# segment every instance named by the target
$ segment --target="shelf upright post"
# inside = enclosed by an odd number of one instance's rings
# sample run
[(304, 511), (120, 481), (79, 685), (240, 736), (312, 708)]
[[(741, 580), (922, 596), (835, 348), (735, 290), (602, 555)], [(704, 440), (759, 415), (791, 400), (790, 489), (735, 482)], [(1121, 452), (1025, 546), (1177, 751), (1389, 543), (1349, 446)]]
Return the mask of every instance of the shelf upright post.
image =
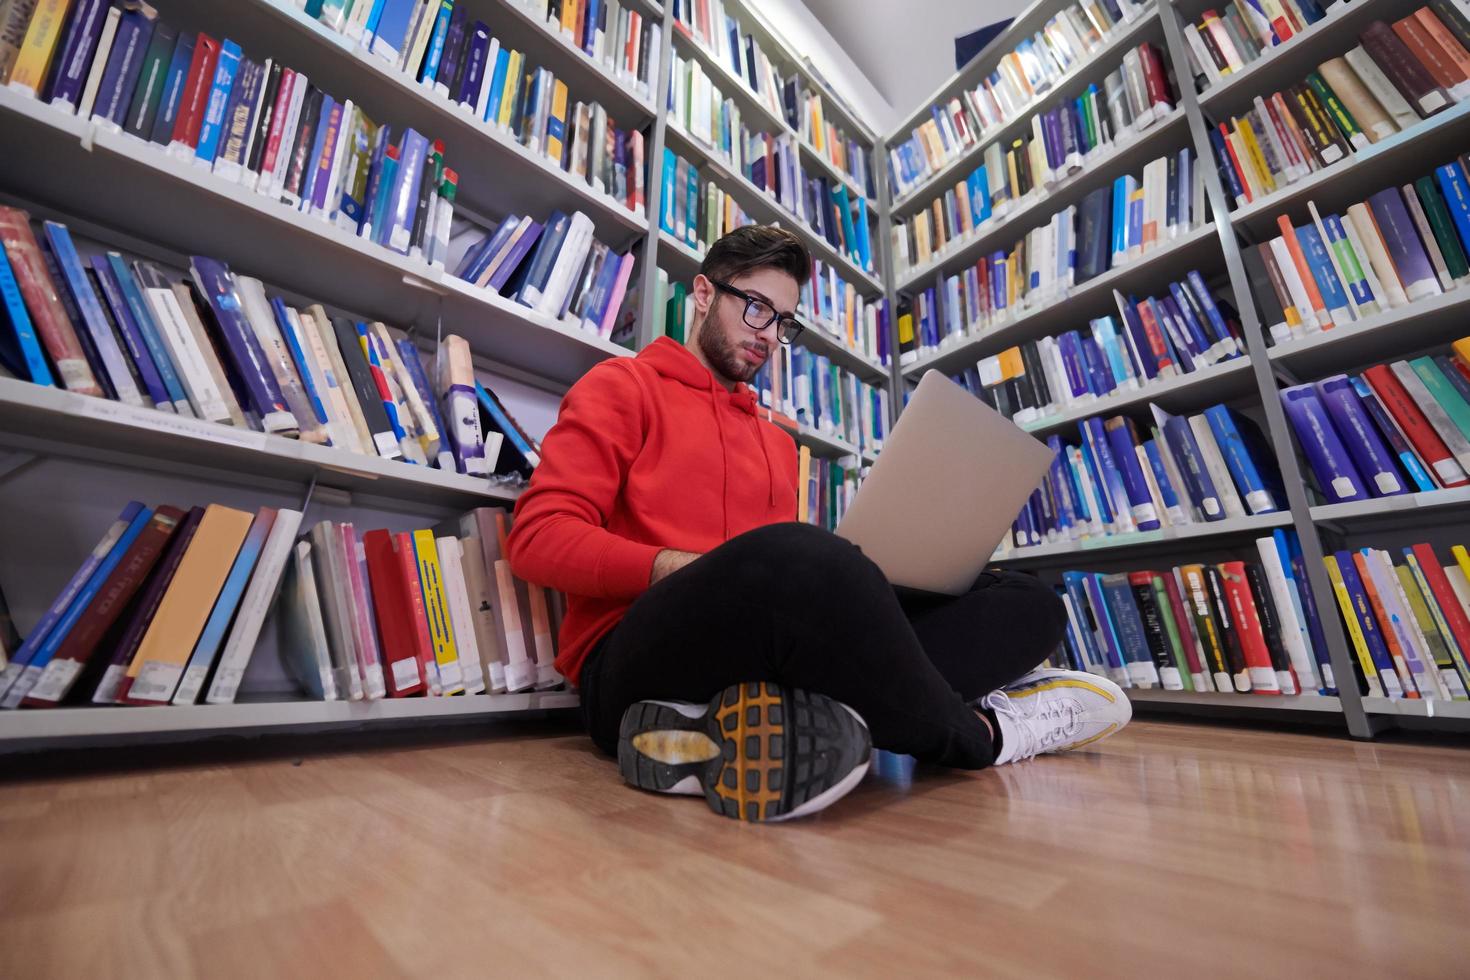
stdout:
[(889, 359), (887, 385), (890, 399), (889, 427), (895, 424), (902, 408), (903, 378), (899, 355), (898, 308), (892, 239), (890, 231), (892, 219), (892, 190), (889, 185), (887, 162), (888, 156), (886, 143), (879, 141), (874, 146), (870, 168), (875, 177), (878, 194), (878, 250), (882, 263), (881, 272), (885, 299), (888, 309), (888, 339)]
[(660, 242), (660, 216), (662, 209), (662, 163), (665, 145), (668, 114), (668, 100), (672, 55), (672, 27), (667, 3), (662, 9), (658, 76), (652, 88), (652, 98), (655, 112), (645, 161), (646, 173), (645, 231), (640, 291), (640, 307), (635, 342), (635, 353), (650, 344), (657, 335), (655, 318), (661, 313), (654, 306), (658, 270), (657, 253)]
[(1173, 3), (1160, 3), (1160, 17), (1170, 62), (1174, 68), (1196, 156), (1196, 170), (1202, 175), (1231, 285), (1232, 298), (1239, 314), (1260, 399), (1268, 426), (1268, 432), (1285, 486), (1292, 524), (1300, 541), (1304, 561), (1328, 648), (1349, 733), (1357, 738), (1371, 738), (1375, 730), (1364, 709), (1332, 589), (1324, 568), (1322, 544), (1311, 518), (1303, 475), (1280, 399), (1260, 322), (1257, 316), (1239, 246), (1217, 169), (1207, 163), (1215, 159), (1197, 93), (1188, 74), (1189, 57), (1180, 24), (1180, 15)]

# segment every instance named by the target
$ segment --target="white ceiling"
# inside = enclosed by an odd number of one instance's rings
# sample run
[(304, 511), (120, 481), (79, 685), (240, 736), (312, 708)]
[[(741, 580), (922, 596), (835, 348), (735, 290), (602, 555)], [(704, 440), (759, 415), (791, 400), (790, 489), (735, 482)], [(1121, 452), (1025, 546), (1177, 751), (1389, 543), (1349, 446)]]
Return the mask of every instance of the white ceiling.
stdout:
[(954, 38), (1015, 15), (1027, 6), (1026, 0), (827, 0), (802, 0), (806, 7), (902, 118), (914, 110), (954, 71)]

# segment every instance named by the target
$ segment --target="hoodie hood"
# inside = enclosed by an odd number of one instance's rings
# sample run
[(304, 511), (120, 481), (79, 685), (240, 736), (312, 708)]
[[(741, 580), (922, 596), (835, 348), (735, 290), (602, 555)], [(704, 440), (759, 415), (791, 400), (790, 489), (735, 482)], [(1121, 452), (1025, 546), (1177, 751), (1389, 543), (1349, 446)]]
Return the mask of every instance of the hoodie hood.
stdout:
[[(755, 392), (745, 383), (737, 382), (733, 390), (727, 390), (687, 347), (664, 335), (639, 352), (636, 359), (653, 368), (660, 376), (707, 393), (719, 438), (724, 469), (722, 479), (726, 489), (724, 497), (728, 508), (730, 463), (726, 425), (735, 420), (725, 418), (731, 410), (750, 417), (749, 424), (754, 426), (754, 435), (764, 457), (768, 486), (768, 503), (773, 506), (776, 502), (777, 473), (757, 415)], [(725, 513), (726, 534), (729, 534), (728, 509)]]

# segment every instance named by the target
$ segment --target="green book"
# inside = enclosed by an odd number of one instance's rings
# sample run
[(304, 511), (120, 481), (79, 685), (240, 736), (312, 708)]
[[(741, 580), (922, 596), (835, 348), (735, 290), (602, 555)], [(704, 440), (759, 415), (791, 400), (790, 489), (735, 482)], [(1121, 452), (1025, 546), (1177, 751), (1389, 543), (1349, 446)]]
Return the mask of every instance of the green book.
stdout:
[(1333, 122), (1355, 149), (1364, 149), (1369, 146), (1370, 142), (1347, 109), (1319, 73), (1314, 71), (1307, 74), (1306, 79), (1308, 85), (1326, 109)]
[(1450, 278), (1457, 281), (1470, 274), (1470, 263), (1454, 229), (1447, 205), (1434, 181), (1428, 177), (1421, 177), (1413, 183), (1424, 211), (1426, 219), (1442, 253)]
[[(1409, 361), (1409, 365), (1422, 382), (1432, 398), (1449, 418), (1450, 422), (1459, 430), (1465, 440), (1470, 440), (1470, 406), (1443, 374), (1438, 364), (1430, 356), (1420, 356)], [(1435, 417), (1426, 410), (1426, 414), (1433, 423)], [(1455, 447), (1451, 445), (1451, 453), (1455, 452)]]
[(682, 344), (685, 340), (684, 326), (685, 320), (685, 304), (687, 292), (687, 286), (682, 282), (677, 282), (672, 285), (671, 295), (668, 301), (665, 320), (665, 335)]
[(1194, 691), (1192, 673), (1188, 659), (1185, 653), (1180, 629), (1174, 618), (1169, 595), (1161, 575), (1154, 574), (1151, 581), (1157, 607), (1171, 655), (1182, 682), (1183, 690)]
[(147, 48), (125, 119), (125, 131), (146, 141), (151, 134), (160, 104), (169, 66), (178, 36), (178, 30), (159, 20), (156, 25)]
[(1405, 565), (1394, 565), (1395, 570), (1415, 624), (1423, 637), (1433, 660), (1454, 700), (1465, 699), (1464, 686), (1458, 677), (1450, 650), (1423, 595), (1420, 591), (1412, 569)]

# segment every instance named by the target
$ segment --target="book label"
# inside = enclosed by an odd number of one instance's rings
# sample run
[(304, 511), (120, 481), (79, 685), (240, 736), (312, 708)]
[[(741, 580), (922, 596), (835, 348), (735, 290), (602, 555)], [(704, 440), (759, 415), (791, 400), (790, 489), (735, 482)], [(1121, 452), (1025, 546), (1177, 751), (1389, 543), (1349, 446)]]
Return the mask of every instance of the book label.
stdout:
[(1465, 471), (1453, 457), (1448, 457), (1432, 464), (1435, 473), (1441, 479), (1442, 483), (1449, 484), (1457, 483), (1465, 478)]
[(84, 416), (200, 439), (257, 450), (266, 450), (266, 434), (252, 430), (195, 419), (170, 412), (135, 409), (118, 402), (94, 398), (82, 399), (78, 412)]
[(1268, 490), (1257, 490), (1246, 493), (1246, 502), (1252, 514), (1257, 514), (1273, 511), (1277, 508)]
[(201, 689), (209, 673), (209, 665), (203, 664), (190, 664), (185, 670), (177, 690), (174, 694), (172, 700), (176, 704), (194, 704)]
[(93, 697), (93, 703), (116, 703), (118, 691), (126, 674), (126, 665), (118, 665), (114, 664), (107, 667)]
[(381, 664), (374, 663), (367, 666), (364, 678), (364, 688), (366, 696), (370, 699), (381, 699), (386, 695), (385, 680)]
[(45, 667), (39, 679), (28, 696), (33, 699), (56, 703), (68, 689), (83, 667), (83, 661), (66, 659), (62, 660), (53, 659)]
[(1212, 496), (1203, 498), (1202, 505), (1205, 512), (1208, 516), (1213, 516), (1221, 513), (1221, 506), (1217, 497)]
[(441, 688), (448, 691), (462, 686), (462, 675), (460, 664), (456, 661), (450, 662), (440, 662), (438, 666)]
[(1340, 497), (1347, 498), (1354, 497), (1357, 493), (1355, 486), (1350, 478), (1343, 476), (1339, 476), (1332, 480), (1333, 491)]
[(1384, 472), (1375, 475), (1374, 481), (1380, 493), (1386, 495), (1399, 493), (1401, 489), (1400, 483), (1395, 474)]
[(399, 689), (415, 685), (420, 682), (420, 677), (417, 660), (412, 657), (406, 657), (391, 663), (391, 669), (394, 680), (395, 688)]
[(150, 660), (144, 663), (134, 680), (128, 695), (129, 699), (168, 702), (178, 685), (183, 669), (181, 665)]

